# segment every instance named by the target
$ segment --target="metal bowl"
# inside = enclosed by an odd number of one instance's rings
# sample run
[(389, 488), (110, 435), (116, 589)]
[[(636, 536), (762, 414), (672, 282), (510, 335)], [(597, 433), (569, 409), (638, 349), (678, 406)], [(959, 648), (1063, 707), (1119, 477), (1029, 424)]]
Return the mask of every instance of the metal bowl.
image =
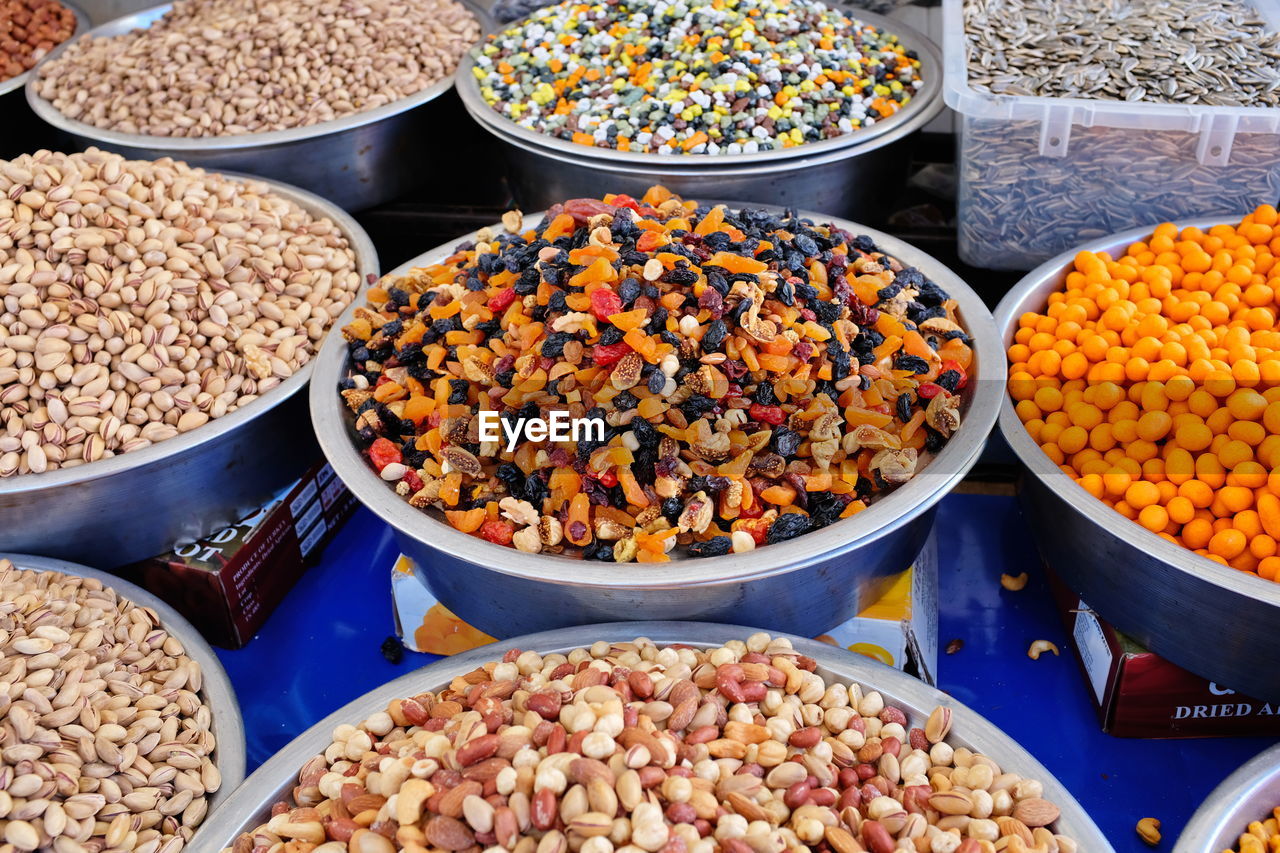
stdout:
[[(1174, 663), (1220, 684), (1265, 701), (1280, 701), (1280, 645), (1269, 627), (1280, 620), (1280, 584), (1226, 567), (1168, 541), (1125, 518), (1076, 484), (1044, 454), (1022, 425), (1006, 393), (999, 413), (1000, 429), (1025, 469), (1019, 493), (1029, 524), (1045, 561), (1089, 606), (1127, 635)], [(1151, 225), (1097, 240), (1063, 253), (1029, 273), (1000, 303), (995, 315), (1005, 346), (1011, 344), (1021, 313), (1044, 310), (1049, 295), (1060, 288), (1077, 251), (1107, 251), (1118, 257), (1134, 242), (1151, 236)], [(1206, 229), (1223, 220), (1186, 223)]]
[[(203, 675), (202, 695), (211, 712), (211, 729), (216, 741), (213, 758), (222, 780), (219, 790), (209, 796), (209, 815), (215, 815), (221, 806), (244, 781), (246, 748), (243, 723), (239, 707), (231, 682), (215, 653), (191, 624), (169, 605), (148, 591), (104, 572), (73, 563), (22, 554), (0, 552), (0, 557), (8, 558), (16, 568), (40, 571), (52, 571), (95, 579), (137, 605), (149, 608), (158, 615), (164, 628), (182, 644), (188, 656), (199, 664)], [(202, 828), (197, 831), (197, 837), (204, 832)]]
[(1280, 803), (1280, 744), (1266, 750), (1242, 766), (1219, 785), (1196, 811), (1178, 839), (1173, 853), (1215, 853), (1235, 849), (1239, 838), (1246, 830), (1249, 822), (1266, 820)]
[(474, 58), (469, 52), (458, 69), (458, 93), (472, 118), (501, 141), (508, 164), (508, 181), (517, 200), (527, 209), (542, 209), (567, 198), (596, 196), (601, 185), (639, 197), (648, 187), (659, 183), (686, 197), (745, 202), (766, 198), (780, 205), (817, 209), (876, 223), (886, 217), (907, 177), (913, 133), (934, 118), (942, 108), (942, 69), (939, 50), (926, 36), (899, 21), (867, 12), (848, 4), (834, 4), (856, 18), (893, 33), (920, 55), (923, 86), (904, 109), (866, 129), (829, 139), (773, 151), (733, 155), (668, 155), (617, 151), (584, 146), (525, 128), (495, 112), (483, 98), (473, 72)]
[[(354, 443), (351, 415), (335, 389), (347, 366), (347, 348), (337, 335), (327, 341), (317, 359), (317, 380), (311, 391), (312, 417), (322, 450), (341, 479), (362, 502), (393, 527), (399, 548), (416, 562), (426, 584), (443, 604), (469, 623), (496, 637), (631, 617), (746, 622), (793, 633), (810, 633), (837, 625), (880, 596), (889, 577), (910, 566), (932, 527), (934, 506), (973, 466), (993, 425), (1003, 388), (1004, 359), (992, 317), (982, 301), (960, 278), (923, 252), (880, 232), (840, 219), (805, 213), (817, 222), (831, 222), (852, 233), (869, 235), (882, 250), (923, 271), (955, 299), (976, 347), (971, 395), (965, 400), (963, 426), (917, 476), (873, 502), (867, 510), (820, 530), (744, 554), (647, 564), (622, 572), (617, 565), (520, 552), (460, 532), (407, 503), (371, 470)], [(398, 268), (395, 273), (442, 260), (453, 252), (451, 244), (426, 253)], [(355, 305), (337, 323), (349, 322)]]
[[(293, 376), (252, 403), (192, 431), (130, 453), (71, 468), (0, 479), (0, 551), (31, 552), (113, 568), (163, 553), (178, 542), (198, 538), (240, 519), (300, 475), (317, 457), (306, 424), (306, 397), (301, 392), (310, 379), (314, 359)], [(317, 216), (332, 219), (347, 237), (362, 279), (379, 272), (376, 252), (366, 233), (349, 215), (315, 195), (274, 181), (265, 181), (274, 192)]]
[[(444, 688), (452, 679), (501, 656), (502, 650), (516, 648), (548, 654), (588, 647), (596, 640), (627, 641), (643, 635), (661, 645), (680, 643), (707, 648), (735, 639), (743, 640), (756, 630), (742, 626), (689, 622), (618, 622), (565, 629), (531, 635), (481, 648), (434, 663), (395, 680), (345, 705), (303, 733), (258, 769), (228, 801), (228, 806), (202, 829), (209, 852), (231, 846), (240, 833), (254, 829), (269, 818), (272, 804), (289, 796), (303, 763), (327, 749), (333, 729), (341, 723), (358, 723), (393, 700)], [(1042, 781), (1045, 798), (1059, 806), (1062, 813), (1053, 830), (1076, 839), (1082, 851), (1101, 853), (1114, 850), (1074, 798), (1034, 757), (980, 715), (939, 690), (877, 662), (830, 645), (794, 636), (790, 638), (797, 651), (817, 660), (819, 675), (845, 683), (856, 682), (880, 692), (888, 703), (900, 707), (908, 716), (908, 725), (921, 725), (935, 707), (942, 705), (953, 709), (953, 728), (947, 741), (957, 748), (964, 746), (991, 757), (1005, 770)]]
[[(26, 99), (35, 114), (83, 147), (94, 145), (137, 159), (173, 158), (218, 171), (236, 170), (290, 183), (324, 197), (346, 210), (362, 210), (381, 204), (424, 182), (447, 152), (456, 154), (457, 146), (466, 142), (452, 138), (437, 152), (423, 141), (437, 138), (442, 119), (459, 112), (453, 92), (454, 78), (452, 74), (418, 93), (371, 110), (305, 127), (220, 137), (170, 138), (108, 130), (69, 118), (37, 94), (35, 76), (26, 85)], [(96, 27), (84, 37), (105, 37), (149, 27), (173, 7), (171, 2)], [(484, 33), (494, 26), (486, 10), (471, 0), (459, 0), (478, 20)], [(59, 55), (70, 41), (49, 54), (46, 61)]]

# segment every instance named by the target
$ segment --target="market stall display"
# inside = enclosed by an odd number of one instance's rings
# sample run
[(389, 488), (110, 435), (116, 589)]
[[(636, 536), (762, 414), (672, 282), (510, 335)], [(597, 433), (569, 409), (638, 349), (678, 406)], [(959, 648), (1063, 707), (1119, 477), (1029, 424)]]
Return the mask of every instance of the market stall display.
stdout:
[[(740, 201), (761, 200), (876, 220), (886, 214), (892, 197), (904, 183), (911, 149), (907, 139), (940, 110), (940, 60), (927, 38), (897, 22), (868, 13), (806, 0), (786, 7), (750, 0), (730, 5), (706, 1), (661, 8), (662, 22), (650, 23), (647, 14), (622, 3), (583, 8), (570, 2), (547, 8), (489, 39), (464, 59), (459, 70), (459, 94), (473, 118), (504, 143), (515, 199), (528, 207), (545, 208), (564, 198), (596, 194), (601, 184), (638, 196), (658, 182), (685, 196)], [(567, 28), (566, 41), (551, 51), (541, 45), (545, 33)]]
[[(327, 839), (322, 819), (338, 830), (358, 795), (368, 820), (413, 827), (434, 847), (487, 842), (508, 848), (580, 841), (596, 849), (625, 844), (656, 851), (677, 838), (690, 850), (712, 845), (706, 833), (733, 850), (784, 841), (849, 850), (891, 851), (896, 836), (929, 837), (931, 849), (978, 850), (1004, 836), (1075, 851), (1112, 849), (1068, 793), (1023, 750), (974, 713), (922, 683), (857, 656), (810, 640), (774, 637), (733, 626), (692, 623), (617, 623), (539, 634), (501, 644), (502, 663), (492, 646), (449, 659), (381, 687), (320, 722), (262, 766), (210, 826), (210, 837), (243, 851), (269, 847), (281, 832), (315, 845)], [(401, 745), (412, 726), (421, 726), (425, 777), (392, 759), (345, 791), (340, 774), (384, 736)], [(525, 716), (492, 733), (453, 696), (479, 702), (498, 719), (504, 707)], [(506, 803), (491, 814), (478, 794), (489, 778)], [(560, 691), (543, 689), (567, 677), (581, 704), (562, 705)], [(438, 770), (459, 745), (460, 772)], [(689, 775), (668, 770), (682, 757), (689, 759)], [(398, 794), (395, 813), (375, 789)], [(303, 807), (273, 818), (276, 802)], [(619, 664), (631, 671), (627, 678), (609, 678)], [(452, 728), (473, 722), (480, 727), (459, 735)], [(904, 802), (885, 794), (905, 785)], [(558, 815), (566, 830), (549, 833)], [(570, 752), (553, 755), (562, 739)], [(644, 803), (649, 788), (658, 802)], [(754, 717), (756, 702), (766, 723)]]
[(178, 852), (197, 832), (205, 819), (244, 779), (244, 741), (237, 704), (227, 677), (210, 648), (180, 615), (140, 588), (82, 566), (23, 555), (0, 556), (0, 597), (4, 602), (4, 644), (0, 662), (6, 672), (4, 773), (6, 779), (4, 841), (18, 851), (106, 847)]
[[(63, 41), (74, 33), (84, 32), (91, 25), (88, 18), (75, 3), (58, 0), (7, 0), (0, 8), (0, 119), (10, 130), (0, 142), (0, 159), (16, 155), (27, 148), (33, 136), (38, 146), (49, 134), (37, 123), (26, 104), (22, 90), (30, 76), (27, 64), (44, 56), (48, 49), (39, 47), (39, 40), (34, 46), (26, 40), (32, 34), (20, 29), (21, 39), (5, 35), (20, 17), (28, 17), (37, 9), (46, 20), (46, 29), (60, 33), (62, 26), (62, 13), (55, 13), (54, 9), (61, 9), (73, 16), (73, 30), (57, 40)], [(22, 128), (22, 133), (14, 132), (13, 128)], [(5, 72), (10, 67), (13, 73)]]
[(1190, 821), (1174, 847), (1174, 853), (1270, 853), (1280, 845), (1275, 839), (1279, 836), (1280, 806), (1280, 747), (1274, 747), (1263, 752), (1233, 773), (1212, 792)]
[[(230, 522), (297, 476), (309, 463), (308, 445), (289, 433), (301, 420), (299, 392), (309, 379), (311, 357), (334, 318), (351, 302), (364, 277), (377, 275), (376, 256), (361, 229), (341, 211), (309, 194), (273, 182), (203, 172), (180, 163), (133, 161), (94, 149), (82, 154), (43, 153), (0, 163), (0, 211), (10, 223), (0, 258), (3, 330), (0, 345), (0, 546), (88, 560), (111, 567), (160, 553), (173, 543)], [(193, 493), (209, 496), (202, 513), (192, 513), (186, 499)]]
[[(597, 270), (598, 278), (585, 271), (577, 281), (543, 262), (564, 288), (538, 283), (539, 269), (531, 267), (531, 274), (499, 273), (512, 287), (482, 281), (507, 262), (486, 249), (482, 266), (440, 289), (461, 296), (467, 279), (517, 328), (504, 346), (512, 349), (511, 379), (531, 393), (539, 383), (552, 383), (581, 399), (583, 390), (560, 384), (574, 370), (565, 357), (608, 361), (608, 388), (599, 398), (626, 393), (609, 401), (626, 399), (631, 425), (639, 419), (641, 404), (654, 425), (653, 433), (618, 429), (623, 413), (613, 412), (616, 449), (592, 445), (582, 464), (595, 463), (597, 474), (616, 471), (617, 485), (609, 478), (581, 487), (624, 498), (644, 513), (644, 535), (635, 535), (636, 518), (620, 507), (593, 509), (590, 495), (569, 500), (567, 512), (559, 509), (578, 487), (572, 484), (568, 467), (554, 479), (528, 478), (526, 468), (559, 466), (550, 456), (544, 461), (529, 449), (493, 476), (522, 479), (524, 498), (553, 499), (553, 489), (563, 500), (533, 510), (526, 499), (495, 503), (492, 519), (482, 498), (480, 515), (457, 503), (463, 472), (468, 474), (466, 498), (474, 497), (472, 478), (484, 470), (470, 449), (444, 445), (438, 424), (456, 386), (459, 404), (472, 381), (485, 387), (484, 395), (502, 390), (495, 365), (473, 364), (467, 372), (458, 364), (454, 383), (437, 383), (429, 394), (444, 393), (440, 412), (428, 413), (425, 393), (416, 401), (389, 398), (400, 396), (387, 377), (349, 377), (349, 356), (372, 361), (367, 340), (358, 340), (364, 326), (383, 320), (369, 310), (354, 305), (339, 322), (353, 342), (331, 341), (320, 354), (320, 382), (312, 389), (313, 413), (321, 445), (335, 470), (357, 497), (396, 527), (403, 551), (423, 567), (426, 580), (441, 602), (476, 627), (498, 636), (529, 630), (624, 616), (636, 612), (688, 618), (699, 614), (727, 619), (751, 617), (770, 627), (823, 630), (834, 627), (877, 595), (877, 583), (910, 565), (931, 524), (933, 506), (976, 460), (995, 416), (1002, 383), (1001, 358), (988, 311), (964, 283), (926, 256), (892, 238), (854, 224), (808, 213), (803, 221), (776, 209), (726, 213), (722, 207), (692, 217), (679, 245), (667, 245), (653, 257), (643, 256), (637, 246), (651, 252), (670, 238), (665, 228), (642, 230), (626, 211), (599, 201), (579, 200), (518, 225), (526, 237), (500, 236), (503, 225), (468, 237), (467, 243), (483, 242), (490, 247), (526, 243), (550, 232), (563, 246), (596, 243), (582, 251), (583, 266)], [(514, 542), (515, 527), (509, 521), (529, 512), (540, 545), (592, 546), (596, 560), (580, 561), (535, 552), (532, 534), (525, 531), (515, 550), (494, 543), (495, 538)], [(741, 437), (747, 421), (768, 425), (770, 431), (751, 427), (752, 441), (773, 447), (759, 457), (761, 465), (790, 465), (806, 435), (805, 463), (789, 468), (793, 477), (776, 486), (764, 470), (744, 468), (752, 460)], [(684, 534), (689, 556), (703, 552), (708, 559), (661, 561), (674, 528), (709, 530), (714, 514), (724, 519), (724, 534), (701, 543)], [(403, 279), (421, 282), (423, 274), (411, 271), (444, 262), (456, 253), (451, 245), (429, 252), (392, 273), (372, 294), (378, 301), (392, 298), (392, 286)], [(452, 317), (460, 303), (440, 306), (432, 335), (467, 348), (484, 333), (445, 329), (459, 323), (477, 328), (482, 315)], [(730, 395), (729, 370), (736, 380), (761, 369), (761, 360), (779, 375), (769, 389), (775, 397), (748, 400)], [(552, 329), (551, 354), (543, 348), (539, 323), (516, 322), (525, 300), (549, 303), (557, 293)], [(431, 344), (406, 312), (405, 343), (420, 331), (424, 337), (405, 351), (419, 377)], [(849, 309), (818, 308), (812, 321), (803, 318), (801, 302), (813, 304), (817, 287), (830, 288)], [(690, 350), (676, 358), (670, 342), (643, 330), (648, 310), (665, 312), (668, 337)], [(706, 418), (686, 416), (699, 406), (702, 415), (725, 402), (741, 414), (716, 416), (717, 421), (729, 420), (728, 430), (712, 429), (703, 436), (695, 422), (710, 426)], [(778, 324), (782, 315), (793, 319), (797, 345), (808, 344), (805, 361), (781, 352), (788, 336)], [(645, 287), (678, 294), (692, 285), (699, 303), (684, 310), (684, 297), (666, 304), (642, 293)], [(640, 261), (640, 277), (625, 285), (607, 257), (624, 257)], [(621, 573), (598, 558), (637, 559), (642, 545), (649, 563), (638, 571)], [(665, 438), (684, 454), (669, 471), (658, 471), (658, 453)], [(812, 511), (777, 514), (767, 529), (760, 520), (747, 520), (757, 502), (761, 513), (800, 507), (802, 500)], [(768, 263), (733, 254), (738, 232), (769, 259)], [(870, 497), (877, 474), (862, 464), (874, 465), (884, 485), (899, 484), (859, 511), (861, 496)], [(707, 277), (720, 281), (732, 296), (728, 301), (689, 262), (700, 257), (695, 249), (706, 255)], [(561, 250), (543, 240), (520, 249), (531, 265), (534, 254), (558, 255)], [(460, 508), (432, 518), (405, 499), (421, 505), (452, 502)], [(451, 441), (467, 444), (469, 429), (479, 429), (479, 416), (468, 425), (462, 418), (445, 426), (464, 430)], [(838, 324), (845, 339), (835, 349), (814, 344), (821, 338), (837, 339), (822, 324)], [(668, 379), (689, 389), (681, 394), (681, 407), (667, 404)], [(830, 459), (855, 455), (859, 465), (817, 466), (814, 457)], [(875, 327), (864, 337), (854, 340), (855, 327), (845, 327), (856, 309), (860, 323)], [(933, 457), (921, 476), (909, 477), (919, 459), (916, 444)], [(612, 331), (590, 332), (613, 314), (622, 326), (635, 326), (626, 332), (611, 323)], [(407, 419), (411, 423), (409, 469), (401, 447)], [(870, 379), (880, 363), (895, 377), (890, 383)], [(895, 258), (898, 266), (886, 269), (862, 254)], [(408, 388), (422, 381), (405, 370), (396, 372)], [(376, 442), (390, 426), (397, 430), (398, 442)], [(372, 471), (367, 447), (378, 463), (394, 464), (394, 479), (383, 464)], [(751, 549), (742, 536), (734, 554), (733, 532), (751, 534)], [(860, 363), (857, 384), (847, 380), (855, 358)], [(396, 305), (415, 297), (397, 286)], [(444, 461), (457, 475), (431, 474)], [(415, 437), (418, 421), (436, 436)], [(711, 305), (719, 297), (720, 323), (715, 322)], [(814, 514), (827, 526), (809, 532)], [(441, 282), (454, 280), (454, 273), (439, 268)], [(774, 249), (758, 241), (772, 230)], [(620, 436), (629, 432), (637, 447), (628, 448)], [(741, 481), (752, 482), (753, 496), (747, 499)], [(826, 237), (832, 228), (840, 229), (839, 243)], [(805, 414), (789, 412), (793, 396)], [(599, 285), (610, 278), (617, 279), (617, 290)], [(539, 346), (537, 365), (525, 350)], [(382, 353), (386, 336), (381, 335), (373, 347)], [(702, 459), (680, 444), (705, 450)], [(664, 425), (656, 418), (667, 410), (673, 413)], [(772, 352), (761, 342), (773, 332)], [(691, 460), (704, 474), (684, 470)], [(754, 553), (757, 543), (769, 543), (760, 556)], [(839, 403), (834, 412), (826, 413), (819, 407)], [(641, 460), (634, 472), (626, 457)], [(674, 229), (682, 223), (663, 213)], [(883, 299), (884, 311), (868, 312)], [(582, 311), (570, 310), (569, 300), (584, 307)], [(966, 388), (960, 392), (961, 372), (967, 377)], [(678, 200), (664, 202), (673, 214)], [(791, 425), (775, 432), (785, 416)], [(517, 302), (517, 290), (532, 289)], [(542, 521), (552, 511), (563, 517)], [(848, 249), (851, 260), (836, 259)], [(827, 414), (820, 424), (806, 422)], [(760, 236), (747, 237), (738, 226)], [(732, 308), (738, 319), (723, 316)], [(605, 214), (610, 220), (587, 221)], [(755, 368), (738, 358), (755, 360)], [(339, 397), (340, 382), (348, 393)], [(924, 336), (939, 346), (935, 352)], [(942, 364), (954, 356), (958, 364)], [(535, 407), (541, 398), (530, 394)], [(691, 426), (697, 435), (682, 432)], [(391, 449), (402, 455), (392, 460)], [(810, 339), (801, 341), (799, 329)], [(954, 431), (945, 442), (943, 432)], [(677, 433), (663, 435), (659, 428)]]
[(454, 0), (417, 0), (350, 7), (343, 3), (277, 3), (261, 14), (246, 0), (183, 0), (112, 21), (52, 52), (26, 88), (30, 107), (45, 121), (87, 145), (107, 145), (130, 156), (149, 159), (170, 156), (204, 167), (247, 171), (296, 184), (351, 210), (372, 206), (413, 185), (404, 151), (426, 136), (433, 110), (425, 105), (451, 90), (458, 59), (480, 36), (488, 17), (476, 7)]
[(1275, 70), (1280, 10), (1270, 1), (1222, 0), (1197, 4), (1190, 20), (1178, 6), (1145, 1), (1116, 7), (1101, 1), (1066, 5), (1041, 0), (948, 0), (944, 1), (945, 99), (959, 114), (957, 216), (960, 257), (978, 267), (1027, 270), (1073, 245), (1136, 225), (1240, 212), (1280, 196), (1280, 111), (1280, 78)]
[[(1273, 349), (1275, 302), (1269, 282), (1272, 208), (1263, 206), (1242, 221), (1138, 229), (1070, 251), (1028, 275), (996, 309), (1011, 361), (1010, 395), (1001, 411), (1001, 430), (1030, 475), (1023, 480), (1023, 495), (1046, 563), (1099, 614), (1158, 654), (1198, 674), (1268, 701), (1280, 697), (1280, 673), (1255, 657), (1270, 647), (1262, 626), (1275, 618), (1280, 597), (1266, 553), (1275, 499), (1268, 479), (1276, 437), (1265, 412), (1276, 392), (1266, 386), (1277, 365)], [(1185, 629), (1186, 624), (1214, 625), (1215, 643), (1206, 644)]]

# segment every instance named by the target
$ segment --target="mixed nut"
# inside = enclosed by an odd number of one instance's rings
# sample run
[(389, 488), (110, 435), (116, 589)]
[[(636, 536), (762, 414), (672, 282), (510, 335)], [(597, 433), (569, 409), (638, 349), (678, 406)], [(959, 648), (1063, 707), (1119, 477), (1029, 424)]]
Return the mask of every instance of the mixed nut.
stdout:
[(374, 109), (413, 95), (452, 74), (465, 50), (480, 38), (480, 25), (464, 5), (453, 0), (278, 0), (264, 5), (252, 0), (178, 0), (164, 16), (148, 27), (116, 35), (80, 39), (40, 69), (37, 93), (68, 117), (107, 130), (163, 137), (210, 137), (246, 134), (309, 126)]
[(0, 557), (0, 759), (0, 832), (7, 850), (67, 853), (101, 850), (178, 853), (207, 815), (208, 796), (221, 786), (220, 772), (211, 757), (216, 746), (211, 729), (211, 710), (201, 697), (202, 670), (152, 611), (124, 599), (96, 580), (49, 571), (22, 570)]
[(346, 237), (331, 220), (318, 218), (256, 180), (227, 178), (169, 160), (135, 161), (92, 148), (76, 155), (44, 151), (0, 163), (0, 478), (75, 466), (147, 447), (226, 415), (279, 385), (308, 362), (328, 328), (353, 297), (361, 281)]
[(562, 655), (515, 649), (452, 682), (444, 689), (394, 701), (356, 725), (339, 725), (327, 749), (303, 765), (289, 801), (275, 804), (269, 821), (235, 840), (233, 853), (394, 853), (403, 850), (617, 853), (779, 853), (783, 851), (959, 853), (1075, 853), (1078, 843), (1052, 830), (1060, 809), (1045, 798), (1042, 784), (1001, 767), (989, 757), (948, 743), (952, 711), (943, 705), (919, 721), (859, 684), (829, 683), (784, 639), (761, 633), (716, 648), (660, 647), (645, 638), (616, 643), (601, 641)]
[(0, 5), (0, 82), (13, 78), (28, 71), (53, 48), (71, 36), (76, 28), (76, 16), (70, 9), (55, 0), (1, 0)]
[[(678, 545), (688, 557), (716, 556), (793, 538), (861, 511), (871, 497), (912, 478), (957, 429), (972, 352), (950, 296), (923, 274), (880, 251), (871, 239), (785, 213), (697, 205), (655, 186), (641, 200), (612, 195), (557, 204), (535, 228), (509, 213), (505, 233), (484, 232), (442, 262), (381, 280), (343, 331), (351, 358), (341, 392), (355, 417), (355, 435), (374, 469), (415, 507), (439, 509), (456, 529), (529, 552), (561, 553), (608, 561), (662, 562)], [(517, 446), (483, 438), (480, 425), (491, 412), (512, 429), (555, 412), (603, 424), (599, 435), (557, 442), (528, 437)]]

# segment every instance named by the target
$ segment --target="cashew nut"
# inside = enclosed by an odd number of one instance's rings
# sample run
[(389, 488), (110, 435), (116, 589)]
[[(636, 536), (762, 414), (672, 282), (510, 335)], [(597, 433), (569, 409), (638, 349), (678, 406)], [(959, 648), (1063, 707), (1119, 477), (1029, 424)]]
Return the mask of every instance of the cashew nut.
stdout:
[(1046, 640), (1037, 640), (1032, 643), (1027, 653), (1030, 658), (1037, 661), (1041, 655), (1046, 652), (1051, 652), (1055, 656), (1059, 656), (1059, 648), (1053, 643)]

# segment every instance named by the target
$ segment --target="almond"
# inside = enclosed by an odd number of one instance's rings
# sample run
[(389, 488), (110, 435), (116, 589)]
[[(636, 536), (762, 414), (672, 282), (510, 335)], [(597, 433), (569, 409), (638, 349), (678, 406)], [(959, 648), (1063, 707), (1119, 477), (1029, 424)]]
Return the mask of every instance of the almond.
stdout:
[(615, 774), (606, 764), (598, 760), (589, 758), (575, 758), (569, 765), (568, 777), (574, 783), (589, 787), (593, 780), (600, 779), (612, 787), (615, 783)]
[(827, 826), (824, 835), (826, 841), (835, 853), (862, 853), (862, 847), (847, 830), (839, 826)]
[(439, 804), (438, 811), (444, 816), (456, 819), (464, 816), (463, 803), (468, 795), (483, 796), (483, 785), (477, 782), (469, 780), (463, 780), (460, 784), (444, 793)]
[(435, 816), (428, 821), (423, 830), (426, 839), (432, 846), (449, 851), (462, 851), (475, 844), (475, 837), (469, 828), (459, 820), (446, 816)]
[(770, 816), (767, 812), (756, 803), (741, 793), (731, 791), (726, 798), (726, 805), (730, 810), (743, 817), (749, 822), (759, 820), (768, 821)]

